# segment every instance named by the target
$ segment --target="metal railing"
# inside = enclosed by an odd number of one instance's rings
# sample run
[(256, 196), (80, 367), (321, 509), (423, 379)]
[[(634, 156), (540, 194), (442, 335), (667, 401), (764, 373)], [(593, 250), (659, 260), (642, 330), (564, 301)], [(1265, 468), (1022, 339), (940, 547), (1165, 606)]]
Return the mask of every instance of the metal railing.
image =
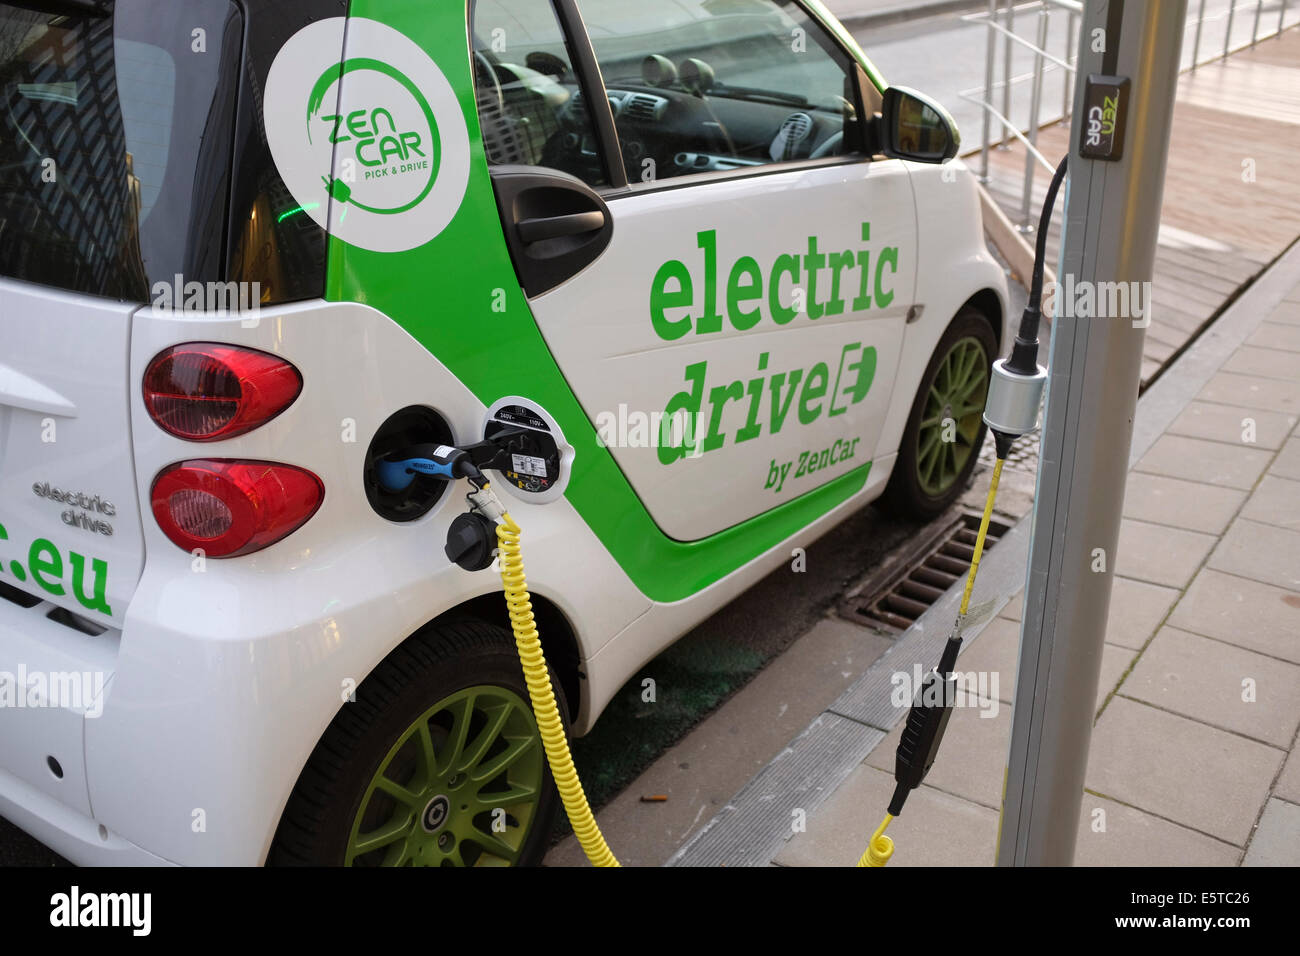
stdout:
[[(988, 11), (969, 14), (960, 18), (967, 23), (984, 25), (987, 34), (984, 86), (958, 92), (960, 97), (981, 107), (982, 115), (979, 174), (982, 183), (990, 180), (990, 149), (1007, 149), (1014, 139), (1027, 149), (1018, 229), (1031, 232), (1035, 225), (1031, 206), (1035, 163), (1051, 174), (1055, 166), (1037, 149), (1038, 131), (1044, 124), (1043, 86), (1047, 74), (1060, 72), (1062, 91), (1060, 118), (1070, 116), (1077, 70), (1078, 25), (1082, 14), (1082, 3), (1077, 0), (1033, 0), (1016, 4), (1015, 0), (988, 0)], [(1253, 21), (1249, 41), (1231, 43), (1239, 6), (1245, 8), (1252, 0), (1218, 0), (1207, 14), (1207, 0), (1200, 0), (1195, 19), (1189, 15), (1185, 30), (1196, 28), (1189, 63), (1181, 68), (1185, 72), (1257, 44), (1259, 40), (1281, 35), (1286, 26), (1288, 0), (1280, 0), (1275, 25), (1262, 35), (1265, 0), (1254, 0)], [(1201, 52), (1204, 25), (1227, 18), (1222, 48), (1202, 58)], [(1028, 82), (1030, 101), (1026, 124), (1013, 122), (1013, 87)], [(1064, 55), (1058, 57), (1047, 50), (1053, 15), (1064, 18)], [(1013, 72), (1013, 54), (1017, 47), (1028, 49), (1034, 57), (1031, 71), (1017, 75)], [(1016, 33), (1016, 25), (1030, 17), (1035, 19), (1032, 40)], [(1001, 99), (1001, 109), (994, 105), (995, 97)], [(998, 38), (1002, 39), (999, 57)], [(1001, 65), (1001, 79), (996, 75)]]
[(1285, 20), (1288, 7), (1288, 0), (1280, 0), (1276, 27), (1261, 37), (1259, 32), (1264, 10), (1264, 0), (1256, 0), (1250, 41), (1233, 47), (1231, 43), (1232, 31), (1238, 0), (1230, 0), (1227, 13), (1227, 24), (1222, 52), (1210, 56), (1203, 60), (1199, 57), (1203, 24), (1208, 20), (1218, 19), (1221, 14), (1206, 15), (1206, 0), (1199, 0), (1198, 12), (1195, 22), (1195, 36), (1193, 47), (1192, 62), (1187, 69), (1194, 70), (1199, 66), (1217, 59), (1222, 59), (1235, 52), (1248, 46), (1254, 47), (1259, 40), (1279, 36), (1285, 28)]
[[(1037, 148), (1038, 131), (1041, 125), (1044, 76), (1047, 71), (1060, 71), (1062, 75), (1062, 114), (1068, 114), (1077, 57), (1075, 47), (1076, 27), (1082, 12), (1082, 4), (1076, 0), (1039, 0), (1018, 4), (1013, 1), (989, 0), (987, 12), (963, 16), (963, 22), (983, 23), (987, 30), (985, 81), (983, 88), (962, 91), (957, 95), (982, 107), (980, 178), (982, 182), (989, 182), (989, 151), (993, 139), (991, 125), (995, 120), (1001, 128), (996, 138), (999, 148), (1006, 148), (1014, 138), (1026, 147), (1026, 159), (1019, 228), (1024, 232), (1032, 229), (1031, 203), (1035, 162), (1051, 173), (1055, 168)], [(1011, 120), (1013, 84), (1030, 81), (1029, 124), (1024, 132)], [(1050, 23), (1053, 9), (1066, 16), (1064, 57), (1058, 57), (1047, 51)], [(1017, 77), (1013, 72), (1013, 53), (1017, 45), (1027, 48), (1033, 53), (1034, 63), (1031, 73)], [(1016, 18), (1035, 14), (1035, 38), (1031, 41), (1015, 33)], [(1002, 80), (998, 82), (995, 74), (998, 35), (1002, 37)], [(1000, 111), (993, 106), (993, 96), (1000, 88), (1003, 107)]]

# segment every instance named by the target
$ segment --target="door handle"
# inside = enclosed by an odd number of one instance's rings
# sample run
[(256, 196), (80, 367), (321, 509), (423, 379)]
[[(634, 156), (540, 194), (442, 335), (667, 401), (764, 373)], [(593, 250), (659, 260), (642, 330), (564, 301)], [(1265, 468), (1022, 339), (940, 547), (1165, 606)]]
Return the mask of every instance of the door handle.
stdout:
[(603, 198), (585, 182), (564, 172), (531, 166), (502, 165), (491, 168), (491, 175), (506, 242), (522, 289), (529, 298), (538, 296), (574, 277), (598, 259), (610, 244), (614, 228), (614, 220)]
[(519, 238), (526, 243), (577, 235), (602, 229), (606, 223), (605, 213), (599, 209), (572, 214), (524, 219), (517, 224)]

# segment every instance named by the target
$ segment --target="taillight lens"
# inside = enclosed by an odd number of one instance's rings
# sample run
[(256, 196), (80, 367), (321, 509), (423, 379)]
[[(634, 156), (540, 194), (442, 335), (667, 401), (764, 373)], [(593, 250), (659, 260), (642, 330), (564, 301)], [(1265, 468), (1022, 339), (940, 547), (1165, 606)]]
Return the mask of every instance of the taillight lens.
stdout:
[(258, 427), (282, 412), (296, 399), (302, 388), (302, 377), (293, 365), (276, 356), (260, 351), (215, 343), (198, 342), (172, 347), (153, 358), (145, 373), (143, 387), (145, 405), (151, 417), (163, 430), (183, 439), (206, 442), (230, 438)]
[(172, 465), (157, 476), (151, 494), (153, 513), (162, 531), (176, 544), (189, 552), (200, 548), (209, 557), (234, 557), (258, 551), (278, 541), (304, 524), (317, 510), (325, 493), (321, 481), (311, 472), (292, 466), (262, 462), (223, 460), (191, 460)]

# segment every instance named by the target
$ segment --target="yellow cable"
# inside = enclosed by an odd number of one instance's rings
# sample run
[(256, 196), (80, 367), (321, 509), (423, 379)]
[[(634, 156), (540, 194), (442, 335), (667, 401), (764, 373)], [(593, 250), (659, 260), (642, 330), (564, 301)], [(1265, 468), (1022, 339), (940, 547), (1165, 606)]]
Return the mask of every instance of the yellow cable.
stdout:
[(982, 519), (978, 533), (972, 560), (958, 615), (963, 618), (967, 612), (976, 576), (980, 562), (999, 484), (1001, 474), (1005, 459), (998, 458), (992, 474), (991, 482)]
[(591, 811), (571, 756), (536, 627), (524, 571), (520, 543), (521, 529), (506, 512), (496, 528), (499, 546), (499, 565), (513, 632), (542, 742), (555, 782), (574, 832), (588, 858), (595, 866), (616, 867), (620, 865), (605, 841)]
[[(995, 465), (983, 515), (977, 536), (969, 572), (959, 610), (959, 620), (966, 615), (990, 523), (1003, 466), (1005, 459), (998, 458)], [(862, 867), (884, 867), (894, 852), (894, 842), (883, 833), (893, 818), (889, 813), (873, 835), (857, 866)]]
[(892, 815), (886, 814), (885, 818), (872, 836), (867, 848), (857, 863), (857, 867), (884, 867), (892, 856), (894, 849), (894, 844), (891, 838), (884, 835), (884, 831), (892, 820)]

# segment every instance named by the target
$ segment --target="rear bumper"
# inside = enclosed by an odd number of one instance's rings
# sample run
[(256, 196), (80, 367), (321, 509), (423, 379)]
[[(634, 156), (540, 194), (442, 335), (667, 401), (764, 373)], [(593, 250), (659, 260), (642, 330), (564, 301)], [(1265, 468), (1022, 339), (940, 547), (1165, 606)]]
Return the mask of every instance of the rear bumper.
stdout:
[(0, 814), (79, 865), (261, 865), (286, 799), (315, 741), (344, 702), (345, 688), (359, 686), (377, 657), (423, 621), (424, 608), (399, 610), (384, 596), (363, 598), (320, 617), (321, 598), (283, 587), (278, 609), (246, 599), (259, 589), (218, 582), (212, 574), (198, 581), (146, 574), (128, 612), (126, 628), (90, 636), (47, 616), (55, 607), (45, 601), (28, 608), (0, 599), (0, 800)]
[(121, 866), (164, 865), (169, 862), (122, 837), (93, 817), (84, 758), (86, 726), (100, 716), (110, 687), (121, 633), (110, 629), (93, 637), (49, 618), (56, 606), (45, 601), (28, 608), (0, 599), (0, 677), (8, 686), (0, 692), (0, 814), (68, 859), (80, 864)]
[(155, 866), (170, 865), (168, 861), (151, 853), (113, 833), (90, 817), (76, 811), (7, 772), (0, 771), (0, 815), (10, 821), (66, 858), (82, 865), (113, 866)]

